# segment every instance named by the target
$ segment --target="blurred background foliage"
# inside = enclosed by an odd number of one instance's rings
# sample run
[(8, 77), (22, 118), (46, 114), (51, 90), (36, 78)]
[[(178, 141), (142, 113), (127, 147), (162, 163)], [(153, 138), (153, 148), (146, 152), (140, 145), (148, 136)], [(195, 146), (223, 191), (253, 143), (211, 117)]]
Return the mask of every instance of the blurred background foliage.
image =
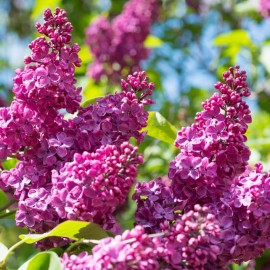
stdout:
[[(216, 81), (221, 79), (222, 73), (230, 66), (238, 64), (247, 72), (252, 95), (248, 102), (251, 108), (253, 116), (253, 121), (247, 134), (248, 144), (252, 151), (251, 165), (259, 161), (263, 162), (267, 171), (270, 165), (270, 19), (264, 18), (259, 12), (259, 0), (160, 0), (161, 12), (159, 19), (152, 27), (150, 36), (146, 40), (145, 45), (153, 50), (148, 60), (143, 61), (142, 66), (156, 86), (154, 97), (156, 104), (149, 109), (158, 111), (178, 129), (191, 123), (196, 113), (201, 110), (201, 103), (213, 93), (213, 85)], [(76, 72), (78, 84), (83, 87), (83, 101), (117, 91), (120, 87), (111, 83), (109, 78), (103, 78), (98, 84), (85, 76), (87, 67), (93, 58), (88, 48), (84, 43), (85, 37), (85, 29), (95, 18), (101, 14), (111, 19), (120, 13), (126, 0), (78, 0), (74, 1), (66, 0), (0, 0), (0, 97), (6, 105), (12, 101), (12, 80), (15, 69), (23, 66), (23, 58), (29, 53), (28, 44), (37, 34), (34, 27), (35, 21), (41, 21), (43, 10), (48, 7), (53, 9), (58, 6), (66, 10), (69, 18), (74, 27), (73, 40), (81, 46), (80, 56), (82, 60), (82, 66)], [(145, 142), (140, 146), (140, 150), (144, 155), (145, 164), (140, 169), (139, 181), (149, 181), (159, 176), (166, 175), (169, 163), (177, 153), (174, 146), (147, 136)], [(8, 246), (17, 241), (17, 233), (25, 232), (19, 229), (14, 230), (14, 221), (1, 219), (0, 224), (0, 239)], [(133, 224), (132, 218), (135, 208), (130, 199), (125, 207), (119, 210), (119, 218), (124, 228), (130, 228)], [(15, 269), (33, 253), (33, 249), (29, 248), (20, 253), (12, 263), (11, 269)], [(268, 253), (257, 262), (256, 269), (270, 269), (268, 262)], [(245, 267), (232, 266), (232, 269), (248, 269)], [(7, 203), (0, 198), (0, 207)]]

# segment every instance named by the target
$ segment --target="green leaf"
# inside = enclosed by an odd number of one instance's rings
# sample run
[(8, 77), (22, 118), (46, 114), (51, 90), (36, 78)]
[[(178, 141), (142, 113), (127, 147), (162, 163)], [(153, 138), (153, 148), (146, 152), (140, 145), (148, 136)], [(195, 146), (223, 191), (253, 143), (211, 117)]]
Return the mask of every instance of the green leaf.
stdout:
[(8, 158), (8, 159), (2, 162), (2, 166), (4, 169), (5, 170), (9, 170), (15, 167), (18, 162), (19, 161), (15, 158)]
[(234, 264), (231, 265), (231, 269), (234, 270), (243, 270), (247, 269), (249, 262), (245, 262), (240, 265)]
[(29, 244), (34, 243), (48, 237), (63, 237), (70, 238), (75, 240), (82, 239), (93, 239), (98, 240), (109, 236), (109, 234), (98, 225), (94, 223), (87, 222), (81, 221), (66, 221), (55, 227), (55, 228), (48, 232), (43, 234), (24, 234), (19, 236), (23, 241), (24, 242)]
[(147, 131), (147, 135), (173, 145), (177, 135), (177, 129), (168, 121), (158, 112), (152, 112), (154, 111), (150, 112), (149, 111), (149, 115), (147, 123), (147, 127), (144, 128), (140, 131)]
[(247, 31), (246, 31), (242, 29), (232, 30), (231, 32), (219, 35), (214, 39), (214, 44), (217, 46), (232, 46), (236, 47), (243, 46), (251, 46), (252, 44), (252, 42)]
[(39, 16), (43, 14), (43, 13), (46, 8), (50, 8), (53, 12), (54, 9), (60, 5), (61, 1), (62, 0), (45, 0), (47, 1), (41, 0), (36, 0), (33, 9), (31, 16), (33, 20), (36, 20)]
[(145, 41), (144, 42), (144, 46), (148, 48), (156, 48), (162, 46), (163, 42), (162, 40), (157, 37), (152, 35), (148, 35)]
[[(0, 242), (0, 262), (5, 258), (7, 253), (8, 253), (8, 249), (4, 244)], [(1, 266), (1, 262), (0, 264)]]
[(78, 54), (80, 59), (81, 59), (83, 63), (88, 63), (92, 61), (93, 59), (93, 57), (89, 49), (86, 45), (82, 45), (80, 50)]
[(58, 257), (56, 253), (50, 251), (46, 251), (46, 252), (39, 253), (23, 264), (18, 270), (62, 270), (61, 262), (59, 257)]
[(81, 104), (82, 107), (85, 108), (92, 104), (95, 104), (98, 98), (102, 98), (102, 96), (98, 96), (100, 97), (97, 97), (90, 99), (86, 101)]
[(89, 63), (93, 61), (93, 56), (90, 51), (88, 47), (86, 45), (82, 45), (80, 50), (78, 54), (80, 59), (82, 60), (81, 65), (81, 66), (76, 68), (75, 71), (76, 75), (77, 74), (85, 75), (85, 74), (87, 71), (87, 67)]
[(7, 204), (8, 200), (6, 195), (4, 191), (0, 189), (0, 207), (1, 207)]
[[(84, 88), (83, 95), (83, 100), (84, 100), (83, 104), (89, 100), (92, 100), (101, 97), (105, 96), (104, 95), (104, 87), (105, 86), (96, 84), (93, 80), (87, 80), (87, 81)], [(91, 104), (93, 103), (88, 103)], [(87, 107), (86, 105), (85, 107)]]

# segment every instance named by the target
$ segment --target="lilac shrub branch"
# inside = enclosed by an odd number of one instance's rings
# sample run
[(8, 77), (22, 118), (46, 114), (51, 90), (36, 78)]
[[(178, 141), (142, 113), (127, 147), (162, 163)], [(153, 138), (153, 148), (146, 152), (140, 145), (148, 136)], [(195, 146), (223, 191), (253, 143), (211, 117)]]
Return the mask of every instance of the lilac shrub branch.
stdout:
[[(121, 92), (98, 99), (97, 103), (85, 108), (80, 107), (81, 89), (75, 86), (74, 69), (81, 64), (78, 56), (79, 46), (71, 43), (72, 26), (67, 20), (65, 11), (57, 8), (53, 14), (48, 8), (44, 13), (44, 24), (37, 24), (37, 29), (43, 36), (30, 43), (31, 55), (25, 58), (25, 67), (16, 71), (13, 90), (15, 97), (10, 107), (0, 108), (0, 159), (5, 160), (10, 154), (19, 160), (14, 169), (0, 171), (0, 187), (13, 194), (18, 203), (16, 222), (18, 226), (26, 226), (30, 232), (39, 233), (46, 232), (61, 222), (70, 219), (93, 222), (118, 235), (97, 241), (91, 254), (84, 252), (78, 255), (65, 253), (61, 258), (63, 269), (98, 270), (102, 269), (153, 270), (186, 269), (228, 269), (228, 265), (233, 262), (239, 263), (253, 259), (269, 248), (270, 175), (263, 172), (262, 164), (256, 164), (253, 171), (248, 165), (250, 154), (245, 135), (251, 119), (250, 110), (244, 99), (250, 95), (246, 73), (237, 66), (231, 68), (223, 74), (224, 83), (218, 82), (214, 87), (219, 91), (203, 103), (203, 110), (196, 115), (194, 124), (179, 131), (175, 143), (180, 152), (170, 164), (167, 177), (158, 178), (148, 183), (138, 183), (133, 197), (137, 204), (136, 225), (133, 229), (122, 232), (114, 216), (115, 209), (125, 201), (138, 174), (137, 166), (142, 164), (142, 155), (138, 154), (138, 148), (128, 142), (132, 136), (140, 144), (145, 134), (139, 131), (147, 125), (148, 114), (144, 107), (153, 103), (151, 96), (154, 86), (144, 72), (136, 72), (121, 81)], [(71, 241), (63, 238), (50, 238), (38, 244), (43, 249), (67, 244)], [(64, 120), (63, 109), (70, 113), (76, 113), (72, 119)], [(20, 242), (10, 249), (17, 247)]]

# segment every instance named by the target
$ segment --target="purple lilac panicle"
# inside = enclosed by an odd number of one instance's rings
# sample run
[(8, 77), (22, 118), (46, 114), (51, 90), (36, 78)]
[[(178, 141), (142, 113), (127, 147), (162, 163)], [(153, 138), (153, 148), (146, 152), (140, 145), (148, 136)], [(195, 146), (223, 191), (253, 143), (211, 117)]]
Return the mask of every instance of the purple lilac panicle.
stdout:
[(269, 184), (270, 179), (269, 174), (262, 172), (262, 164), (256, 164), (254, 170), (248, 167), (245, 172), (234, 180), (229, 190), (225, 192), (223, 197), (219, 201), (208, 204), (209, 211), (215, 215), (221, 229), (221, 236), (218, 244), (221, 251), (218, 257), (217, 265), (221, 267), (233, 262), (240, 264), (245, 261), (248, 261), (260, 256), (269, 246), (269, 208), (270, 204), (269, 195)]
[(89, 66), (88, 73), (89, 76), (96, 80), (100, 79), (102, 75), (106, 75), (112, 81), (118, 83), (122, 76), (140, 70), (140, 62), (148, 57), (150, 50), (145, 48), (143, 43), (150, 32), (150, 27), (157, 18), (159, 13), (158, 0), (129, 0), (126, 4), (122, 13), (113, 19), (111, 23), (105, 17), (100, 17), (87, 28), (86, 35), (86, 43), (89, 47), (95, 59), (93, 63)]
[(270, 246), (269, 230), (270, 218), (269, 220), (270, 212), (270, 174), (262, 172), (263, 168), (261, 164), (256, 164), (255, 169), (244, 174), (235, 179), (235, 181), (224, 200), (225, 202), (229, 203), (233, 212), (232, 221), (232, 225), (235, 229), (235, 234), (233, 246), (230, 251), (233, 260), (239, 263), (250, 260), (259, 256)]
[(63, 270), (90, 270), (89, 262), (91, 258), (91, 255), (87, 255), (89, 254), (87, 252), (83, 252), (78, 255), (76, 255), (74, 254), (69, 256), (67, 253), (64, 253), (61, 259), (61, 262)]
[(119, 204), (123, 204), (137, 175), (137, 165), (142, 163), (142, 156), (137, 154), (137, 148), (125, 142), (118, 147), (113, 145), (108, 145), (100, 147), (96, 152), (91, 153), (85, 152), (81, 154), (76, 153), (74, 156), (74, 161), (64, 165), (59, 172), (55, 170), (52, 173), (51, 205), (55, 208), (60, 218), (74, 220), (88, 220), (102, 225), (107, 229), (106, 217), (111, 215)]
[(155, 85), (150, 81), (145, 72), (134, 72), (133, 75), (129, 75), (126, 80), (121, 81), (122, 92), (113, 95), (109, 95), (97, 100), (97, 105), (91, 105), (84, 109), (80, 109), (78, 116), (73, 121), (75, 129), (79, 129), (76, 140), (83, 143), (78, 147), (82, 147), (88, 151), (92, 151), (101, 145), (110, 144), (119, 144), (130, 139), (132, 137), (136, 138), (140, 144), (143, 139), (145, 134), (138, 131), (147, 125), (148, 112), (144, 110), (144, 107), (155, 102), (149, 98), (152, 94)]
[(178, 199), (187, 200), (190, 208), (195, 202), (204, 203), (208, 201), (212, 201), (214, 197), (219, 198), (224, 191), (228, 190), (232, 182), (233, 178), (244, 172), (250, 155), (249, 148), (243, 144), (246, 140), (245, 133), (247, 129), (247, 124), (251, 122), (250, 110), (245, 102), (242, 98), (250, 95), (246, 79), (246, 75), (245, 71), (240, 71), (238, 65), (223, 74), (225, 83), (218, 82), (214, 87), (220, 92), (214, 94), (211, 98), (202, 104), (204, 109), (202, 112), (197, 113), (194, 124), (189, 127), (182, 128), (178, 133), (175, 145), (181, 149), (180, 153), (170, 165), (169, 174), (169, 178), (172, 179), (172, 189)]

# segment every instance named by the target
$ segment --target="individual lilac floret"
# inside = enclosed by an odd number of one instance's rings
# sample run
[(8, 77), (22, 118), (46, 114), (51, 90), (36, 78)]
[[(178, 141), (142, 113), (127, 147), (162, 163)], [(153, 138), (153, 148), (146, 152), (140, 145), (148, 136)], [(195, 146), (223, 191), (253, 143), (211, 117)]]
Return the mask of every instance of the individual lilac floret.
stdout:
[(86, 43), (89, 47), (94, 57), (94, 62), (89, 66), (88, 73), (89, 76), (96, 80), (100, 80), (101, 76), (105, 75), (113, 82), (119, 82), (122, 76), (125, 76), (130, 73), (140, 70), (140, 62), (148, 57), (150, 50), (144, 46), (144, 41), (149, 34), (151, 25), (155, 22), (159, 14), (159, 5), (157, 0), (130, 0), (125, 4), (124, 9), (121, 14), (114, 18), (111, 23), (105, 17), (100, 17), (89, 26), (86, 31)]
[(59, 172), (55, 170), (52, 173), (52, 191), (51, 204), (56, 210), (60, 218), (64, 219), (93, 221), (106, 227), (109, 224), (103, 224), (103, 219), (106, 220), (106, 217), (113, 213), (116, 207), (124, 202), (137, 175), (137, 165), (142, 163), (142, 156), (137, 154), (137, 148), (125, 142), (119, 147), (112, 145), (102, 146), (95, 152), (91, 153), (85, 152), (82, 154), (75, 153), (74, 157), (74, 161), (66, 164)]
[(210, 214), (208, 208), (195, 205), (193, 210), (189, 211), (183, 215), (171, 226), (166, 222), (161, 225), (162, 230), (168, 233), (159, 239), (162, 243), (158, 243), (164, 247), (164, 259), (168, 264), (167, 269), (193, 269), (200, 270), (221, 269), (215, 267), (220, 251), (218, 244), (220, 236), (220, 227), (214, 215)]
[(259, 10), (262, 16), (265, 17), (270, 17), (270, 0), (260, 0), (259, 3)]
[(173, 197), (173, 194), (171, 188), (171, 182), (168, 178), (162, 177), (164, 178), (158, 178), (154, 180), (149, 182), (137, 183), (134, 194), (132, 199), (136, 201), (137, 206), (137, 210), (135, 216), (136, 224), (140, 225), (144, 227), (147, 233), (155, 233), (160, 231), (160, 223), (167, 221), (171, 223), (176, 220), (179, 215), (177, 212), (178, 209), (182, 209), (181, 203)]
[(180, 153), (170, 165), (169, 178), (172, 179), (172, 188), (176, 197), (182, 200), (187, 200), (189, 207), (192, 207), (196, 202), (201, 203), (211, 202), (214, 198), (219, 198), (224, 191), (228, 190), (234, 178), (244, 172), (250, 155), (250, 151), (244, 143), (246, 140), (245, 133), (247, 129), (247, 124), (251, 122), (250, 111), (243, 98), (249, 96), (250, 94), (246, 80), (247, 79), (245, 71), (240, 71), (238, 65), (223, 74), (225, 83), (218, 82), (214, 87), (220, 92), (214, 94), (211, 98), (202, 104), (204, 109), (202, 112), (197, 113), (194, 124), (189, 127), (182, 128), (178, 133), (175, 145), (181, 149)]

